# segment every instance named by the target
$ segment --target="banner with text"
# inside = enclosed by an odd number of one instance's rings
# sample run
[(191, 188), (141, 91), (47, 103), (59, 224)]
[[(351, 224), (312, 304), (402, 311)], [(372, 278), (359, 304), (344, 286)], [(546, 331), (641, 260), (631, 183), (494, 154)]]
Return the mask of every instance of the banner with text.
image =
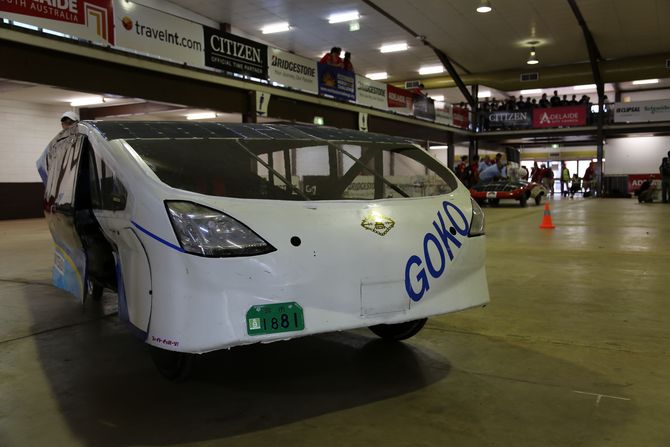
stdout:
[(533, 109), (533, 128), (564, 127), (585, 126), (587, 122), (587, 106), (565, 106), (563, 107), (539, 108)]
[(651, 173), (649, 174), (634, 174), (628, 175), (628, 192), (631, 193), (639, 189), (642, 184), (643, 183), (648, 180), (652, 180), (652, 184), (660, 191), (662, 178), (660, 173)]
[(451, 126), (453, 125), (453, 114), (452, 105), (446, 104), (444, 109), (436, 109), (436, 115), (435, 122), (441, 124), (445, 124)]
[(317, 62), (303, 57), (274, 48), (268, 48), (268, 76), (270, 80), (291, 88), (312, 93), (318, 93)]
[(453, 116), (453, 126), (466, 129), (469, 125), (469, 111), (467, 108), (454, 106), (452, 110)]
[(351, 72), (338, 67), (319, 63), (318, 68), (319, 94), (328, 96), (345, 101), (356, 101), (356, 81), (355, 74)]
[(616, 103), (614, 106), (614, 122), (622, 123), (629, 122), (641, 122), (664, 121), (670, 121), (670, 99), (661, 100), (645, 101), (622, 103)]
[(268, 61), (268, 48), (266, 45), (209, 27), (203, 27), (205, 40), (205, 64), (206, 66), (230, 72), (262, 79), (267, 79), (268, 75), (267, 63)]
[(96, 42), (108, 44), (114, 44), (113, 6), (111, 0), (0, 0), (0, 17), (55, 31)]
[(488, 123), (490, 129), (507, 128), (528, 128), (532, 126), (532, 118), (530, 112), (516, 112), (498, 111), (496, 112), (492, 112), (488, 114)]
[(115, 29), (117, 46), (154, 56), (201, 68), (205, 67), (203, 26), (157, 10), (123, 0), (115, 0)]
[(376, 108), (382, 110), (387, 110), (387, 85), (381, 82), (375, 81), (360, 75), (356, 75), (356, 86), (357, 98), (356, 100), (359, 104)]
[(434, 100), (422, 94), (418, 94), (414, 93), (413, 96), (413, 115), (419, 118), (434, 121), (436, 117), (434, 102)]
[(413, 93), (407, 90), (396, 87), (392, 85), (387, 85), (388, 107), (397, 111), (403, 113), (411, 114), (413, 106)]

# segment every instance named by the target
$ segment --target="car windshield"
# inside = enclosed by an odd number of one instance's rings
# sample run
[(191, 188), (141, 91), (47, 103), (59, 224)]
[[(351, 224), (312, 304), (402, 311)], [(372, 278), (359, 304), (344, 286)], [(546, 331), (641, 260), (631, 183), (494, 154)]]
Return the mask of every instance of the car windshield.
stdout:
[(320, 140), (268, 140), (202, 139), (175, 138), (171, 139), (130, 139), (126, 140), (160, 180), (172, 187), (203, 194), (225, 197), (288, 200), (366, 200), (387, 198), (435, 196), (453, 191), (458, 184), (452, 173), (425, 151), (409, 144), (358, 142), (331, 143)]

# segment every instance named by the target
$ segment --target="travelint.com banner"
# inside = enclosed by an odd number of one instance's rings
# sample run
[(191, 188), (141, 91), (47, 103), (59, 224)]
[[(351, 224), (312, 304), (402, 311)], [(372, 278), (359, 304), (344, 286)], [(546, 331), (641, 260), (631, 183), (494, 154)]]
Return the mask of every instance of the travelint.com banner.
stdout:
[(0, 17), (59, 32), (79, 38), (106, 44), (114, 44), (113, 21), (113, 9), (112, 0), (0, 0)]
[(201, 68), (205, 67), (204, 62), (204, 43), (203, 26), (151, 8), (145, 7), (136, 3), (123, 0), (115, 0), (115, 22), (116, 46), (143, 53), (151, 56), (187, 64), (191, 66)]
[(267, 46), (253, 41), (208, 27), (203, 27), (205, 39), (205, 62), (206, 66), (226, 71), (263, 79), (267, 79), (268, 75), (267, 64)]
[(268, 76), (270, 80), (291, 88), (312, 93), (318, 93), (317, 62), (303, 57), (274, 48), (269, 48), (268, 53)]

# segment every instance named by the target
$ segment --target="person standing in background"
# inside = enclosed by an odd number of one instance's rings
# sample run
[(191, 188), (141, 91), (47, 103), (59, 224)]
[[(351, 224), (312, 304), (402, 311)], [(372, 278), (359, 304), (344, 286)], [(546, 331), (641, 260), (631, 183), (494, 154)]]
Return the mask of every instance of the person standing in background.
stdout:
[(354, 68), (352, 63), (351, 60), (351, 53), (349, 52), (345, 52), (345, 55), (343, 61), (343, 68), (348, 71), (353, 72), (354, 72)]
[(567, 197), (569, 192), (570, 173), (564, 161), (562, 163), (560, 179), (561, 193), (561, 197)]
[(319, 63), (338, 67), (343, 68), (343, 61), (340, 57), (341, 49), (340, 47), (332, 47), (329, 53), (327, 53), (320, 59)]
[(667, 204), (670, 200), (670, 151), (668, 151), (668, 157), (664, 157), (661, 164), (659, 168), (662, 179), (662, 202)]

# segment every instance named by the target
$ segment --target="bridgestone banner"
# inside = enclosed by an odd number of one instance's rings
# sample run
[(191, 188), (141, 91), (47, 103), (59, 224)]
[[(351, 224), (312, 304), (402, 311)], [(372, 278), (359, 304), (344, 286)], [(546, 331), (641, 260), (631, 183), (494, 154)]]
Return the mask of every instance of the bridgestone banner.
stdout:
[(351, 72), (338, 67), (319, 63), (318, 66), (319, 90), (319, 94), (329, 96), (339, 100), (350, 101), (356, 101), (356, 83), (355, 74)]
[(113, 4), (111, 0), (0, 0), (0, 17), (59, 32), (76, 37), (104, 44), (114, 44)]
[(587, 106), (566, 106), (563, 107), (537, 108), (533, 110), (533, 128), (564, 127), (585, 126), (587, 122)]
[(268, 75), (267, 64), (268, 58), (267, 54), (268, 50), (268, 46), (232, 34), (226, 33), (210, 27), (203, 27), (205, 40), (205, 65), (214, 68), (230, 72), (262, 79), (267, 79)]
[(357, 97), (356, 102), (359, 104), (383, 110), (387, 110), (387, 88), (386, 84), (376, 81), (370, 79), (360, 75), (356, 75), (356, 87)]
[(532, 126), (532, 118), (530, 112), (522, 112), (518, 111), (516, 112), (497, 111), (488, 114), (489, 129), (504, 128), (528, 128)]
[(643, 122), (666, 121), (670, 121), (670, 99), (663, 100), (645, 101), (622, 103), (616, 103), (614, 106), (614, 122), (620, 123), (633, 122)]
[(297, 90), (318, 94), (317, 62), (303, 57), (274, 48), (268, 48), (268, 74), (269, 80)]
[(115, 29), (117, 46), (157, 57), (182, 63), (199, 68), (205, 67), (203, 26), (187, 20), (143, 6), (137, 3), (123, 0), (115, 0)]

